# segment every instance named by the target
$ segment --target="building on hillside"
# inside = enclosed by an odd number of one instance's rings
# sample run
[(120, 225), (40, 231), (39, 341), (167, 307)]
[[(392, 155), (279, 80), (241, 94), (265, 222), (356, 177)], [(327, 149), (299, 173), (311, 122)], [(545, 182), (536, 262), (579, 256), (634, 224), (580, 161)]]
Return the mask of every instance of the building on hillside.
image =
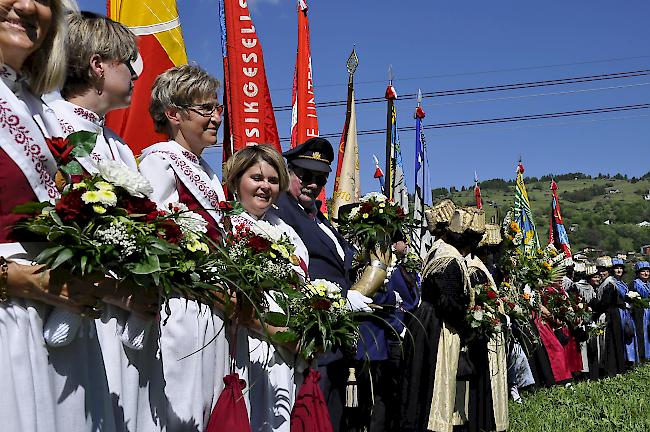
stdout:
[(649, 189), (648, 194), (644, 195), (644, 199), (647, 201), (650, 201), (650, 191)]
[(645, 221), (638, 223), (637, 226), (642, 227), (646, 227), (650, 226), (650, 222), (646, 221)]
[(576, 232), (579, 228), (579, 224), (571, 224), (569, 227), (569, 231), (572, 232)]
[(605, 189), (607, 194), (615, 194), (620, 193), (620, 190), (617, 188), (613, 187), (609, 187)]
[(641, 247), (640, 252), (643, 255), (650, 255), (650, 245), (645, 245)]

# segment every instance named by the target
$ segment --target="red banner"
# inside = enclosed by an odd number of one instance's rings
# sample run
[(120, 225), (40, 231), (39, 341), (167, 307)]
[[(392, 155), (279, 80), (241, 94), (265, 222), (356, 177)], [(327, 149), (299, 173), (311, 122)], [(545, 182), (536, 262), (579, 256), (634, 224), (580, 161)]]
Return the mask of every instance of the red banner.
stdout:
[(233, 153), (246, 146), (261, 144), (272, 144), (281, 153), (281, 148), (271, 99), (265, 72), (262, 48), (254, 26), (246, 0), (220, 0), (220, 16), (224, 70), (224, 102), (226, 113), (224, 129), (223, 161)]
[(293, 83), (292, 106), (291, 145), (292, 148), (304, 142), (308, 139), (319, 135), (318, 124), (313, 83), (313, 72), (311, 62), (309, 30), (309, 26), (307, 14), (307, 6), (305, 0), (298, 0), (298, 44), (296, 64)]

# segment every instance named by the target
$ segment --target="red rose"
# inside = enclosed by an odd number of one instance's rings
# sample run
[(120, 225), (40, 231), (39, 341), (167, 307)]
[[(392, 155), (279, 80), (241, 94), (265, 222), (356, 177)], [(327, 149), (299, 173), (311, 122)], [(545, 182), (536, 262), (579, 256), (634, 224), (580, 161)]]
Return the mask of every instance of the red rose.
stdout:
[(360, 207), (360, 212), (361, 214), (368, 213), (368, 214), (372, 213), (373, 208), (373, 204), (369, 202), (364, 202)]
[(154, 221), (159, 217), (164, 217), (168, 214), (163, 211), (160, 211), (156, 210), (146, 214), (145, 219), (146, 222), (150, 223)]
[(157, 212), (157, 207), (155, 203), (149, 199), (141, 197), (127, 196), (122, 203), (123, 208), (127, 211), (128, 214), (136, 214), (149, 215), (150, 213)]
[(84, 191), (80, 190), (73, 190), (68, 193), (63, 195), (62, 196), (55, 206), (55, 211), (61, 218), (65, 222), (77, 221), (80, 224), (87, 219), (86, 214), (89, 213), (83, 210), (85, 205), (81, 198)]
[(404, 219), (406, 215), (401, 207), (402, 206), (398, 206), (396, 210), (396, 215), (397, 213), (398, 218), (403, 219)]
[(164, 239), (171, 243), (175, 244), (179, 243), (182, 236), (182, 232), (180, 228), (174, 221), (170, 220), (165, 220), (160, 223), (160, 227), (159, 234)]
[(218, 209), (222, 211), (228, 212), (233, 210), (233, 207), (231, 203), (227, 201), (220, 201), (218, 204)]
[(321, 298), (316, 298), (318, 299), (313, 299), (311, 303), (312, 307), (317, 310), (329, 310), (332, 304), (330, 300)]
[(493, 299), (497, 298), (497, 294), (496, 292), (492, 290), (488, 290), (487, 292), (487, 296), (489, 299)]
[(59, 165), (64, 165), (70, 162), (73, 158), (71, 153), (74, 147), (67, 138), (55, 137), (51, 138), (46, 138), (46, 142), (49, 149), (52, 154)]
[(259, 236), (254, 236), (247, 239), (247, 246), (257, 253), (263, 252), (269, 250), (271, 245), (270, 241)]

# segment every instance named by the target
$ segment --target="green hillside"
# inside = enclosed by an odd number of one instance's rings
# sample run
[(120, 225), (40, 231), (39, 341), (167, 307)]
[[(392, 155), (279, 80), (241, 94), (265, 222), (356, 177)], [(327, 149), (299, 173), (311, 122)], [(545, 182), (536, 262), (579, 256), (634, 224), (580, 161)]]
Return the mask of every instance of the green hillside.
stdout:
[[(592, 178), (579, 174), (560, 175), (555, 177), (557, 184), (564, 224), (574, 251), (581, 250), (587, 247), (601, 250), (609, 254), (639, 252), (642, 246), (650, 244), (650, 227), (643, 227), (636, 225), (644, 221), (650, 222), (650, 201), (645, 200), (644, 196), (650, 193), (650, 172), (640, 179), (628, 179), (621, 175)], [(548, 240), (551, 205), (550, 176), (526, 179), (526, 185), (541, 243)], [(513, 206), (514, 192), (514, 181), (492, 179), (480, 183), (484, 205), (488, 221), (493, 221), (498, 212), (499, 219)], [(464, 191), (437, 189), (433, 190), (434, 202), (449, 198), (461, 205), (475, 205), (472, 185)]]

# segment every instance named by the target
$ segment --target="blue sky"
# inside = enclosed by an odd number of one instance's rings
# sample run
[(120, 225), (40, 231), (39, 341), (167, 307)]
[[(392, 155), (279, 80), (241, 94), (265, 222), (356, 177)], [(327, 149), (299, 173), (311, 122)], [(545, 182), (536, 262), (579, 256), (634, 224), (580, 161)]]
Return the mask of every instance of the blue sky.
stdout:
[[(496, 1), (367, 1), (311, 0), (309, 13), (316, 102), (345, 99), (347, 78), (345, 62), (354, 44), (361, 60), (355, 76), (356, 98), (382, 97), (386, 87), (388, 66), (392, 64), (398, 94), (469, 88), (650, 69), (650, 3), (646, 0)], [(580, 171), (592, 174), (621, 172), (635, 177), (650, 171), (650, 110), (643, 110), (480, 126), (426, 130), (432, 187), (471, 185), (476, 170), (480, 179), (513, 177), (517, 160), (521, 155), (528, 176)], [(427, 115), (425, 125), (452, 122), (650, 103), (650, 75), (632, 78), (451, 97), (425, 98), (422, 105)], [(255, 25), (263, 47), (271, 95), (275, 106), (290, 105), (292, 76), (295, 63), (297, 17), (294, 0), (249, 0)], [(177, 0), (189, 59), (221, 79), (223, 74), (216, 0)], [(384, 160), (384, 135), (359, 136), (362, 192), (377, 190), (372, 153)], [(357, 105), (357, 130), (385, 128), (386, 103)], [(344, 107), (318, 109), (320, 134), (340, 133), (344, 122)], [(400, 133), (407, 183), (412, 191), (414, 132)], [(397, 100), (398, 126), (414, 126), (415, 100)], [(277, 112), (276, 117), (281, 138), (289, 136), (290, 112)], [(81, 8), (105, 13), (105, 0), (79, 0)], [(211, 148), (206, 155), (218, 171), (221, 152)]]

